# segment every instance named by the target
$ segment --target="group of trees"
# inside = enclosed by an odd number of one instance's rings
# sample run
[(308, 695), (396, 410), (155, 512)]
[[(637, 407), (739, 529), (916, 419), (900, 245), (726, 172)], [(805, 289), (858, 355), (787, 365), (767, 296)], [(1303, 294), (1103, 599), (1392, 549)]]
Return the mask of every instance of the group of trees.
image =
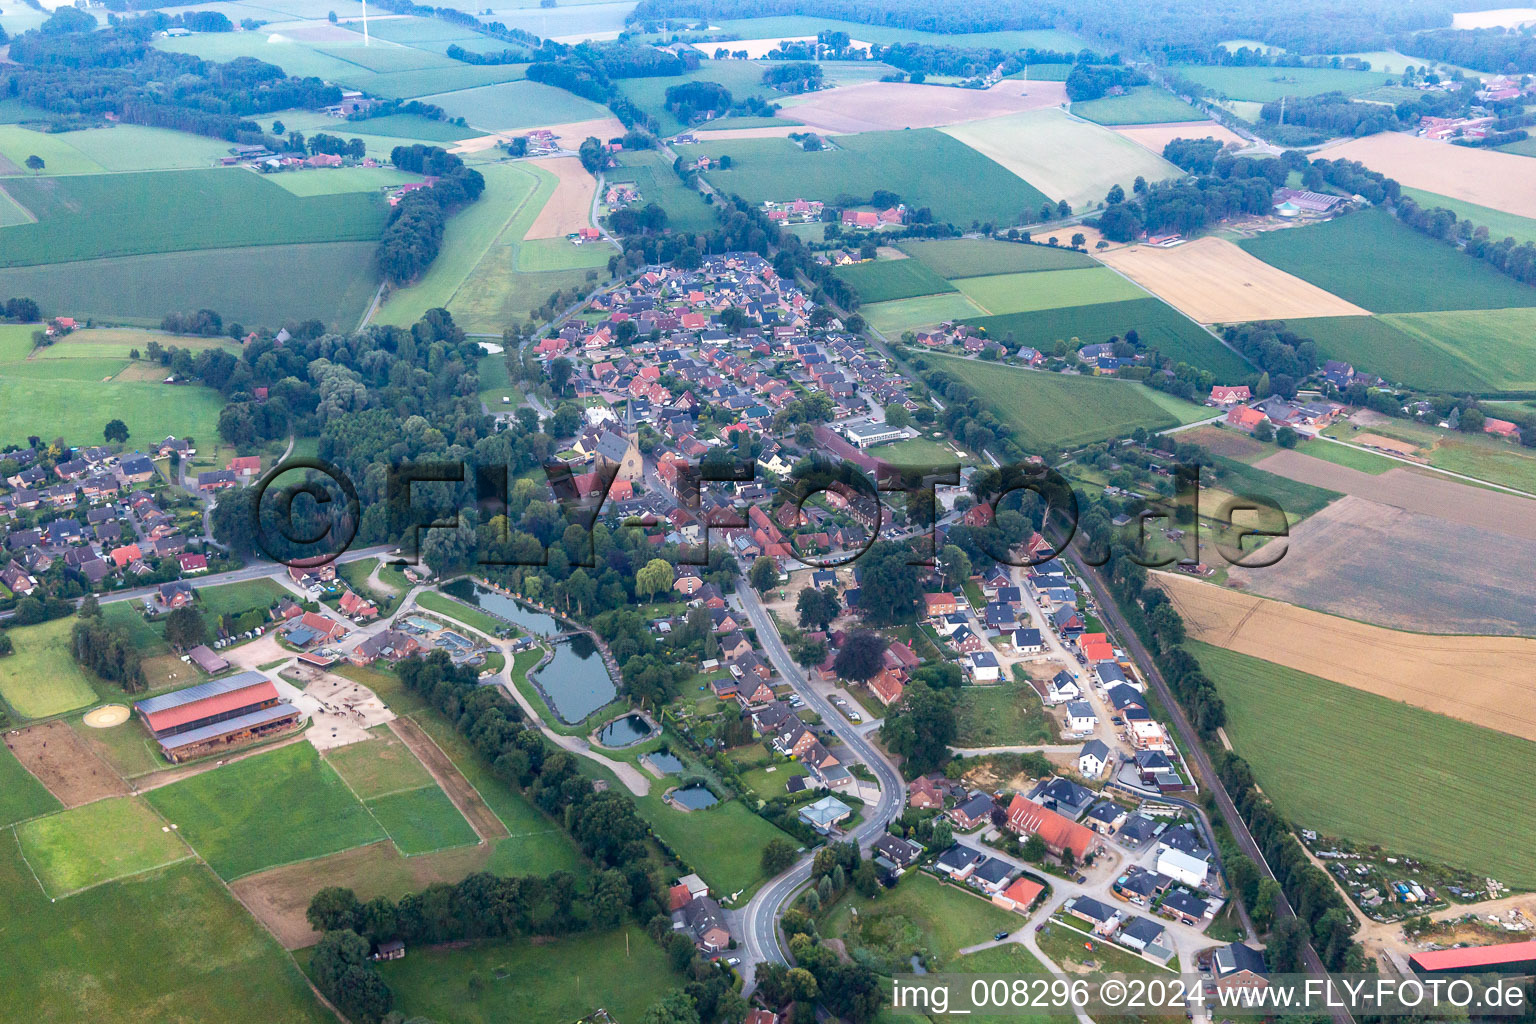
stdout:
[[(1343, 135), (1358, 137), (1402, 128), (1396, 109), (1385, 104), (1356, 102), (1342, 92), (1328, 92), (1308, 97), (1289, 97), (1263, 104), (1260, 113), (1261, 119), (1272, 127), (1265, 132), (1275, 141), (1293, 145), (1304, 145)], [(1276, 128), (1311, 129), (1286, 133), (1280, 138), (1274, 138)]]
[(763, 84), (782, 92), (799, 93), (821, 89), (824, 79), (824, 70), (821, 64), (803, 61), (771, 62), (763, 72), (761, 80)]
[(1289, 152), (1278, 158), (1250, 158), (1210, 152), (1209, 140), (1179, 140), (1172, 140), (1164, 149), (1193, 167), (1203, 167), (1209, 156), (1209, 170), (1194, 178), (1149, 184), (1140, 179), (1129, 197), (1118, 184), (1106, 196), (1106, 207), (1095, 223), (1104, 236), (1113, 241), (1130, 241), (1144, 231), (1190, 233), (1231, 216), (1269, 213), (1274, 189), (1284, 184), (1290, 171), (1306, 161), (1304, 156)]
[(963, 682), (958, 667), (951, 665), (925, 665), (914, 672), (904, 691), (901, 701), (888, 710), (881, 728), (881, 738), (889, 750), (903, 757), (902, 772), (908, 779), (942, 769), (952, 756), (950, 748), (959, 730), (956, 712), (956, 691)]
[(982, 76), (1001, 66), (1004, 75), (1012, 75), (1033, 64), (1115, 63), (1119, 58), (1105, 58), (1089, 50), (1072, 53), (1029, 48), (1014, 50), (991, 47), (968, 47), (909, 42), (873, 46), (872, 58), (914, 74), (926, 75), (931, 74), (969, 78)]
[(168, 333), (212, 337), (222, 335), (225, 331), (221, 314), (208, 308), (195, 311), (177, 312), (166, 313), (161, 322), (161, 330)]
[(1536, 72), (1536, 37), (1520, 31), (1501, 28), (1480, 29), (1442, 29), (1405, 35), (1398, 42), (1399, 52), (1440, 62), (1487, 72), (1510, 74)]
[(1267, 378), (1268, 391), (1288, 398), (1295, 394), (1296, 384), (1311, 375), (1321, 363), (1314, 339), (1297, 334), (1278, 321), (1258, 321), (1252, 323), (1226, 326), (1222, 330), (1224, 339), (1258, 368)]
[(101, 678), (116, 683), (129, 693), (141, 692), (147, 685), (138, 650), (125, 627), (107, 623), (102, 616), (95, 598), (88, 595), (81, 605), (78, 617), (71, 634), (72, 652), (77, 662)]
[(20, 323), (37, 322), (41, 320), (41, 311), (39, 306), (32, 298), (14, 297), (0, 303), (0, 317), (8, 321)]
[(406, 193), (393, 207), (376, 251), (376, 261), (385, 278), (397, 285), (415, 280), (437, 258), (447, 218), (459, 208), (477, 200), (484, 189), (484, 180), (479, 171), (464, 165), (461, 159), (439, 147), (416, 144), (394, 148), (391, 159), (398, 168), (438, 176), (431, 186)]
[(1145, 74), (1133, 68), (1115, 64), (1097, 65), (1080, 61), (1072, 69), (1064, 81), (1067, 97), (1075, 103), (1103, 97), (1113, 89), (1128, 89), (1135, 86), (1148, 84), (1149, 80)]

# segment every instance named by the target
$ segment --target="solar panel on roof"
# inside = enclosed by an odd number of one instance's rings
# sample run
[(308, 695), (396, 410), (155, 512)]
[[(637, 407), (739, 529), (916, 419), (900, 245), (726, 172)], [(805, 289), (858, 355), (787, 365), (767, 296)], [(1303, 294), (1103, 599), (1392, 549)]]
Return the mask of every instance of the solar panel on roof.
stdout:
[(181, 690), (136, 702), (135, 707), (140, 713), (148, 715), (268, 681), (267, 676), (255, 671), (246, 671), (229, 677), (204, 683)]

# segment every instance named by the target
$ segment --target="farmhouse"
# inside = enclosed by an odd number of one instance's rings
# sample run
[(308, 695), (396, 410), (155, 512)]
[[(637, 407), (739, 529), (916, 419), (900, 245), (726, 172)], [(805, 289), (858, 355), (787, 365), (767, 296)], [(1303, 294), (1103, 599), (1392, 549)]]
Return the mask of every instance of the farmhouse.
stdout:
[(1094, 833), (1085, 827), (1020, 795), (1015, 795), (1007, 811), (1007, 826), (1016, 833), (1023, 835), (1039, 835), (1051, 852), (1059, 857), (1068, 850), (1078, 862), (1083, 859), (1095, 840)]
[(280, 699), (274, 684), (260, 672), (248, 672), (137, 702), (134, 707), (169, 761), (180, 763), (290, 730), (299, 724), (301, 714), (297, 708)]

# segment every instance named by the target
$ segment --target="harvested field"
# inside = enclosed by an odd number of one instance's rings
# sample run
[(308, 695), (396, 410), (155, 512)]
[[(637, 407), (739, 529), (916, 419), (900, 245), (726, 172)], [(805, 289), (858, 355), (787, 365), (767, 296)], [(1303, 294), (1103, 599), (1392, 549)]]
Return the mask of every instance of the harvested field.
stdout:
[(494, 839), (507, 836), (510, 832), (447, 756), (415, 722), (408, 718), (397, 718), (390, 723), (392, 731), (416, 756), (482, 840)]
[[(1441, 634), (1536, 636), (1536, 608), (1530, 600), (1529, 566), (1536, 563), (1536, 541), (1349, 495), (1292, 529), (1286, 555), (1274, 566), (1250, 569), (1231, 567), (1228, 578), (1233, 587), (1314, 609), (1396, 629)], [(1459, 507), (1442, 503), (1442, 512), (1461, 513), (1484, 497), (1501, 498), (1494, 492), (1463, 488)], [(1379, 482), (1392, 474), (1373, 476), (1326, 463), (1330, 470)], [(1416, 487), (1423, 478), (1408, 476)]]
[(1329, 316), (1368, 315), (1368, 311), (1262, 261), (1227, 240), (1207, 237), (1170, 248), (1137, 245), (1102, 254), (1102, 261), (1202, 324)]
[[(708, 131), (701, 136), (709, 141), (723, 140), (725, 141), (770, 138), (786, 138), (793, 133), (801, 133), (807, 130), (804, 125), (784, 124), (786, 125), (731, 128)], [(836, 134), (838, 133), (824, 130), (822, 134)]]
[(564, 237), (591, 225), (591, 210), (596, 191), (596, 179), (583, 167), (578, 157), (558, 157), (539, 161), (538, 166), (557, 175), (558, 183), (556, 189), (524, 236), (524, 240)]
[(1292, 668), (1357, 689), (1526, 739), (1536, 740), (1536, 684), (1527, 668), (1536, 657), (1536, 640), (1516, 637), (1442, 636), (1393, 630), (1237, 592), (1176, 574), (1155, 572), (1153, 579), (1165, 590), (1184, 619), (1192, 639)]
[[(1436, 517), (1455, 523), (1536, 543), (1536, 502), (1510, 494), (1468, 486), (1450, 479), (1399, 467), (1380, 474), (1366, 473), (1291, 450), (1279, 450), (1254, 465), (1258, 468), (1287, 478), (1400, 508), (1407, 512)], [(1387, 437), (1378, 440), (1399, 446), (1403, 444)], [(1354, 440), (1359, 441), (1376, 435), (1359, 435)]]
[(1175, 139), (1193, 139), (1214, 138), (1223, 143), (1235, 143), (1241, 146), (1247, 146), (1248, 142), (1217, 121), (1198, 121), (1140, 125), (1114, 128), (1116, 132), (1161, 157), (1166, 144)]
[(1387, 132), (1328, 147), (1316, 154), (1324, 158), (1356, 160), (1407, 185), (1526, 217), (1536, 217), (1536, 161), (1490, 150), (1451, 145), (1396, 132)]
[(1024, 111), (1057, 106), (1066, 99), (1063, 82), (1005, 80), (985, 90), (880, 82), (840, 87), (815, 93), (806, 102), (784, 107), (785, 115), (813, 128), (831, 132), (858, 132), (933, 127), (987, 119)]
[(107, 797), (127, 795), (129, 791), (122, 779), (63, 721), (56, 720), (4, 736), (6, 745), (23, 765), (68, 809)]

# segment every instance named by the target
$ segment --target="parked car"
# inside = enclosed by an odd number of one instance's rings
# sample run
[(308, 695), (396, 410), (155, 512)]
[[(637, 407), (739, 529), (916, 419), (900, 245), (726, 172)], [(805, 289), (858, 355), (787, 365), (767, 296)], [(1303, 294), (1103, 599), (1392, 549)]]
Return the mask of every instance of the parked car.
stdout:
[(1011, 934), (1006, 931), (1000, 931), (994, 935), (994, 941), (1003, 941)]

